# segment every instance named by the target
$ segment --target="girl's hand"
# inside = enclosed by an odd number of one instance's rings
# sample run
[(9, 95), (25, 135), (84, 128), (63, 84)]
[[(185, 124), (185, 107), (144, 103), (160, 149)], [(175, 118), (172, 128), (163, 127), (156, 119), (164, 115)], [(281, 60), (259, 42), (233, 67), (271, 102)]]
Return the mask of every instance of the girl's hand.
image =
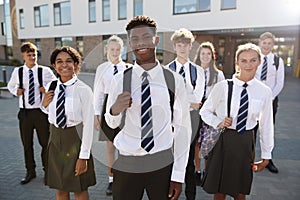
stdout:
[(256, 162), (252, 165), (252, 170), (255, 172), (259, 172), (261, 171), (268, 165), (269, 161), (269, 160), (262, 159), (264, 160)]

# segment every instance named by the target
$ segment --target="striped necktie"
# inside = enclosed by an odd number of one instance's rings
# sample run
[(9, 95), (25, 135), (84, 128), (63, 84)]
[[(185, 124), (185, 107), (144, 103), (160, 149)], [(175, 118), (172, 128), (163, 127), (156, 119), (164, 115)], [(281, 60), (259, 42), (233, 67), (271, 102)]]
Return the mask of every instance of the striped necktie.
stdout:
[(240, 105), (238, 113), (237, 124), (236, 129), (238, 133), (243, 133), (246, 129), (246, 124), (248, 112), (248, 96), (246, 88), (248, 85), (246, 82), (243, 86), (243, 89), (241, 93)]
[(185, 81), (185, 76), (184, 65), (182, 65), (182, 67), (180, 69), (179, 73), (184, 79)]
[(117, 66), (115, 64), (114, 69), (113, 75), (117, 74), (118, 72)]
[(152, 103), (151, 102), (150, 87), (149, 82), (147, 78), (148, 74), (149, 73), (145, 72), (142, 75), (142, 79), (141, 94), (142, 98), (141, 99), (141, 128), (142, 132), (141, 137), (141, 147), (147, 151), (148, 153), (154, 146), (153, 130), (152, 117), (152, 111), (151, 107)]
[(264, 59), (263, 65), (261, 73), (261, 80), (266, 80), (267, 78), (267, 56), (265, 56)]
[(60, 85), (60, 89), (57, 100), (56, 107), (56, 123), (59, 127), (64, 128), (66, 124), (65, 106), (65, 85), (61, 84)]
[(34, 77), (33, 72), (30, 68), (29, 73), (29, 90), (28, 101), (30, 105), (33, 105), (35, 102), (35, 94), (34, 81)]

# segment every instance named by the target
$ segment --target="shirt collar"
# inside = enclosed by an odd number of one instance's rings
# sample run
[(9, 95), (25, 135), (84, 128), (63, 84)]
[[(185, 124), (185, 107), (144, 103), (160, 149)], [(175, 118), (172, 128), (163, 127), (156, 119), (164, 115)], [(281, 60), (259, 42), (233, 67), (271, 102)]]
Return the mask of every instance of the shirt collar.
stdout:
[[(237, 86), (243, 87), (243, 86), (245, 82), (238, 79), (237, 76), (239, 75), (235, 75), (234, 74), (233, 79), (234, 84), (239, 85)], [(255, 80), (255, 78), (251, 79), (251, 80), (247, 82), (248, 87), (249, 86), (253, 84)]]
[(38, 65), (36, 63), (35, 66), (31, 67), (33, 68), (29, 68), (25, 63), (24, 65), (24, 69), (27, 71), (31, 70), (30, 69), (34, 71), (37, 69)]
[[(148, 74), (151, 79), (154, 79), (157, 74), (160, 73), (160, 67), (161, 69), (160, 65), (161, 66), (158, 60), (156, 60), (156, 64), (157, 63), (155, 67), (154, 67), (150, 70), (147, 71)], [(138, 77), (142, 77), (142, 75), (145, 71), (142, 67), (135, 62), (133, 67), (135, 72), (136, 73)]]
[(187, 62), (183, 63), (185, 64), (181, 64), (178, 60), (177, 57), (175, 60), (177, 68), (179, 68), (183, 65), (185, 66), (183, 67), (187, 68), (189, 65), (190, 61), (188, 59)]
[(58, 81), (59, 85), (62, 84), (66, 86), (70, 86), (74, 84), (78, 79), (77, 75), (74, 75), (73, 78), (68, 81), (64, 83), (62, 83), (60, 79)]

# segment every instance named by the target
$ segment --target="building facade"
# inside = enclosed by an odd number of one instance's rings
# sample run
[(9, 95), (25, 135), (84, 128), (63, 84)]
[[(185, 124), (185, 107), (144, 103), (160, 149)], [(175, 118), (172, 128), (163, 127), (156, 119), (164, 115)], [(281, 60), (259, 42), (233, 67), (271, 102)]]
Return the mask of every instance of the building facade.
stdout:
[(265, 31), (269, 31), (275, 34), (277, 41), (274, 52), (283, 58), (287, 69), (296, 70), (297, 61), (300, 59), (299, 44), (300, 14), (300, 4), (298, 0), (254, 0), (248, 1), (224, 0), (118, 0), (27, 0), (10, 0), (10, 4), (13, 41), (11, 48), (15, 58), (20, 58), (19, 47), (23, 41), (31, 41), (37, 45), (41, 53), (40, 64), (49, 65), (49, 55), (56, 46), (69, 45), (75, 47), (84, 57), (83, 70), (93, 71), (98, 65), (106, 60), (105, 51), (105, 41), (111, 34), (116, 34), (124, 39), (126, 46), (123, 56), (124, 60), (130, 61), (135, 60), (127, 44), (125, 26), (132, 17), (138, 15), (147, 15), (157, 21), (160, 41), (157, 51), (159, 59), (164, 65), (174, 58), (174, 53), (170, 37), (175, 29), (186, 28), (192, 31), (196, 38), (191, 55), (191, 61), (200, 43), (204, 41), (212, 41), (217, 49), (218, 64), (228, 78), (234, 71), (234, 55), (237, 45), (247, 42), (257, 43), (259, 35)]

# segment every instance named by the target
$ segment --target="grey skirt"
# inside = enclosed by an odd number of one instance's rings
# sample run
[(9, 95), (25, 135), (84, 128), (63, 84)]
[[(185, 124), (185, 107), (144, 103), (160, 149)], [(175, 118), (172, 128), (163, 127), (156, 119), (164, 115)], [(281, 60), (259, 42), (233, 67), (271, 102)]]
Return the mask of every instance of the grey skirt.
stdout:
[(66, 128), (65, 129), (57, 128), (53, 125), (50, 125), (50, 136), (47, 151), (47, 162), (45, 182), (50, 188), (52, 188), (68, 192), (79, 192), (87, 190), (88, 187), (96, 184), (96, 179), (94, 169), (93, 157), (91, 155), (88, 161), (88, 168), (87, 172), (78, 176), (75, 176), (75, 170), (76, 162), (79, 156), (81, 141), (82, 130), (83, 126), (81, 124), (74, 127)]
[(218, 141), (213, 149), (208, 156), (208, 161), (205, 174), (203, 178), (202, 186), (204, 190), (208, 193), (213, 194), (220, 193), (229, 195), (233, 197), (239, 194), (243, 194), (248, 195), (250, 192), (253, 178), (252, 163), (254, 162), (255, 152), (255, 144), (254, 131), (252, 130), (247, 131), (242, 134), (238, 134), (235, 130), (231, 130), (230, 129), (222, 133)]

